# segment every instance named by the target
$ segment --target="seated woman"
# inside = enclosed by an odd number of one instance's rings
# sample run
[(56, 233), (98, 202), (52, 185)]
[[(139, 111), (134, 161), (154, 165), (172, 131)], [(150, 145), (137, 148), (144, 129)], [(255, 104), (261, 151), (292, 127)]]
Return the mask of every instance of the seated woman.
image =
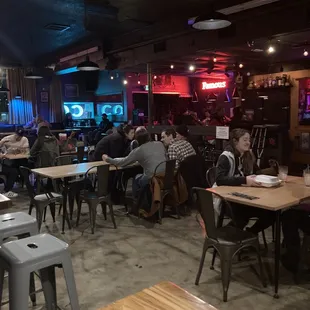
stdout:
[[(254, 156), (250, 150), (250, 134), (245, 129), (235, 129), (231, 132), (229, 144), (226, 147), (224, 152), (220, 156), (217, 163), (216, 180), (216, 186), (240, 186), (244, 185), (249, 186), (260, 186), (260, 183), (255, 182), (255, 174), (259, 173), (257, 165), (256, 165)], [(274, 212), (266, 210), (248, 206), (235, 203), (231, 203), (232, 211), (238, 228), (243, 229), (248, 223), (250, 218), (254, 217), (258, 219), (252, 227), (248, 229), (252, 233), (256, 234), (272, 225), (274, 221)]]
[(36, 167), (50, 167), (55, 165), (55, 160), (59, 155), (59, 147), (58, 142), (56, 138), (50, 131), (49, 127), (45, 126), (41, 126), (38, 130), (38, 137), (30, 151), (30, 156), (34, 159)]
[[(18, 167), (25, 164), (28, 160), (20, 159), (13, 160), (5, 159), (5, 155), (1, 155), (2, 158), (4, 158), (2, 165), (2, 172), (7, 178), (6, 184), (5, 184), (3, 196), (4, 195), (9, 198), (13, 198), (18, 196), (18, 193), (11, 192), (17, 179), (19, 174), (19, 170)], [(15, 153), (13, 154), (28, 153), (29, 151), (29, 143), (28, 139), (24, 135), (24, 130), (20, 128), (17, 129), (15, 134), (4, 137), (0, 142), (0, 147), (5, 147), (7, 153)]]
[[(135, 139), (138, 141), (139, 147), (138, 147), (131, 151), (127, 157), (119, 158), (111, 158), (104, 154), (101, 159), (113, 165), (122, 167), (138, 162), (142, 166), (143, 170), (143, 174), (137, 175), (133, 183), (133, 193), (134, 197), (138, 197), (138, 192), (145, 186), (148, 184), (154, 173), (157, 166), (162, 162), (166, 161), (166, 153), (165, 148), (161, 142), (150, 141), (149, 133), (145, 130), (141, 130), (136, 133)], [(165, 166), (163, 163), (157, 170), (158, 173), (165, 171)]]

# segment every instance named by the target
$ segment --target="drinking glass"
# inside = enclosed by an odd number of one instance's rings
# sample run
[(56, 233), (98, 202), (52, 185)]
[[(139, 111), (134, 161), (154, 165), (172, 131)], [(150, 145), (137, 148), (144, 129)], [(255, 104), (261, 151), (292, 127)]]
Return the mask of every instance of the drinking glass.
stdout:
[(278, 175), (279, 179), (285, 182), (287, 180), (288, 172), (288, 167), (286, 166), (279, 166), (279, 173)]
[(306, 186), (310, 186), (310, 170), (308, 169), (307, 169), (303, 171), (304, 181), (304, 182)]

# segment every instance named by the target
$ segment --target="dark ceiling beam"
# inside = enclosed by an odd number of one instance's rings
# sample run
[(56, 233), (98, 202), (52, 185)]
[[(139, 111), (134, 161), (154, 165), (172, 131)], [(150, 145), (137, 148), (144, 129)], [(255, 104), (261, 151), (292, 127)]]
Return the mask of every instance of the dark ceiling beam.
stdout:
[[(192, 55), (199, 51), (206, 51), (219, 50), (238, 45), (245, 44), (247, 40), (253, 40), (263, 38), (268, 38), (283, 33), (287, 33), (310, 28), (310, 8), (309, 1), (301, 1), (283, 2), (286, 5), (273, 7), (273, 10), (266, 10), (265, 14), (249, 15), (249, 19), (236, 20), (232, 28), (228, 28), (218, 32), (205, 32), (191, 31), (185, 34), (165, 39), (165, 51), (154, 53), (154, 43), (159, 41), (159, 39), (141, 45), (136, 47), (125, 47), (122, 52), (115, 50), (110, 53), (117, 53), (121, 59), (120, 68), (132, 67), (136, 65), (151, 62), (155, 62), (167, 59), (175, 59), (187, 55)], [(294, 22), (290, 22), (293, 16), (299, 18), (294, 18)], [(243, 17), (247, 12), (242, 12)]]

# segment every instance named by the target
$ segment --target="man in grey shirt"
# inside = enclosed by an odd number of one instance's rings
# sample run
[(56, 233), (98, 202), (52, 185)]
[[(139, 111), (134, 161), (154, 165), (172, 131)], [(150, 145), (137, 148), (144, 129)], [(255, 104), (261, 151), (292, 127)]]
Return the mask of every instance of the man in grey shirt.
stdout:
[[(150, 136), (146, 130), (141, 130), (136, 133), (136, 140), (138, 141), (139, 147), (131, 151), (127, 157), (113, 159), (104, 154), (101, 158), (108, 163), (121, 167), (129, 165), (137, 162), (143, 167), (144, 173), (136, 176), (133, 185), (133, 194), (136, 198), (139, 191), (148, 184), (154, 173), (157, 167), (156, 173), (160, 173), (165, 171), (165, 161), (167, 160), (165, 146), (160, 142), (150, 141)], [(161, 165), (158, 167), (159, 163)]]

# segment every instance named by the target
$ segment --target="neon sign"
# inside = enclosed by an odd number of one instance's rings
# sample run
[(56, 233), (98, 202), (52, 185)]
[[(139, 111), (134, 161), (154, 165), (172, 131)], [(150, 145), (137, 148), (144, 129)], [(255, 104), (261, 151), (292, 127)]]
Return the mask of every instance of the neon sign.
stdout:
[(218, 82), (212, 83), (202, 82), (202, 90), (214, 89), (221, 88), (226, 88), (226, 81), (222, 81), (224, 82)]
[(101, 106), (101, 111), (102, 115), (104, 113), (108, 115), (123, 115), (123, 106), (121, 105), (113, 105), (113, 106), (109, 104), (106, 104)]

